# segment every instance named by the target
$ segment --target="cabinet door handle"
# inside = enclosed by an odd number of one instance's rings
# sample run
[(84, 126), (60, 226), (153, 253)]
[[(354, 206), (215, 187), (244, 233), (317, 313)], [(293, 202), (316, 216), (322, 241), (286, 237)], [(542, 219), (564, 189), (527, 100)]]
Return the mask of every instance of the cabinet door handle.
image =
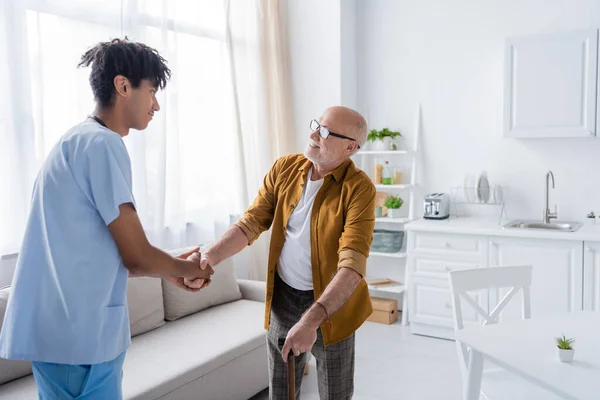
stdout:
[(589, 252), (592, 251), (592, 248), (588, 246), (586, 246), (585, 249), (585, 251)]
[(444, 242), (444, 246), (447, 248), (450, 248), (451, 247), (450, 243), (446, 242)]
[(450, 303), (446, 302), (445, 305), (446, 308), (452, 309), (452, 305)]

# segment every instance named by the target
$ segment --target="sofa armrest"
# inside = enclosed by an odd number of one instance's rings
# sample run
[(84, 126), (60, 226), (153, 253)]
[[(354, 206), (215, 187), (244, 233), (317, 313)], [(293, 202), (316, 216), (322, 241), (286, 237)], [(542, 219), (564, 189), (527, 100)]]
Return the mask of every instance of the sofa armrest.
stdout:
[(238, 279), (237, 281), (244, 300), (245, 299), (260, 302), (265, 302), (266, 286), (266, 282), (253, 280)]

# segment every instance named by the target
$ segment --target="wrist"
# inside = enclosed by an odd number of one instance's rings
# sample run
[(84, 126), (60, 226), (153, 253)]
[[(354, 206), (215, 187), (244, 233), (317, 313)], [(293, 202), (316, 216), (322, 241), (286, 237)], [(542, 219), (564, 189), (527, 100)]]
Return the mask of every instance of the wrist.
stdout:
[(207, 250), (206, 252), (202, 254), (202, 257), (206, 258), (208, 262), (208, 266), (213, 267), (220, 262), (218, 255), (214, 252), (210, 250)]
[(328, 315), (325, 308), (321, 303), (315, 302), (307, 311), (303, 316), (302, 319), (307, 325), (316, 330), (324, 323), (328, 320)]
[(197, 276), (200, 269), (199, 262), (194, 260), (190, 258), (186, 259), (174, 258), (172, 260), (173, 265), (172, 269), (169, 274), (169, 276), (174, 277), (184, 277), (188, 278)]

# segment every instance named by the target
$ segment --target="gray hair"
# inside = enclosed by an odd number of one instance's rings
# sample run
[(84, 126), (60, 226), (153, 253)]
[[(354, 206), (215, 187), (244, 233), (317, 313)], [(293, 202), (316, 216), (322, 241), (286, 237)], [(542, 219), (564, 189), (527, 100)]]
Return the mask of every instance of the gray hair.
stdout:
[[(362, 115), (356, 111), (351, 109), (348, 109), (356, 119), (354, 127), (354, 136), (359, 146), (363, 148), (366, 142), (368, 132), (368, 128), (366, 119)], [(354, 153), (356, 153), (357, 149)]]
[(367, 135), (367, 131), (368, 129), (366, 120), (361, 115), (357, 113), (359, 117), (356, 124), (355, 129), (356, 139), (358, 143), (361, 147), (362, 148), (366, 142)]

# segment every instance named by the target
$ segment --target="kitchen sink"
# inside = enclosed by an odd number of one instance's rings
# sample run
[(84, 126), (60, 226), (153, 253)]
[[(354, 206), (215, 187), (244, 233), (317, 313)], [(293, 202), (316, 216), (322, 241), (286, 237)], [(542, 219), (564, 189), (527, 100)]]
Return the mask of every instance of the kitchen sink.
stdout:
[(515, 220), (503, 225), (503, 228), (530, 229), (535, 229), (548, 230), (569, 232), (573, 232), (578, 230), (583, 224), (579, 222), (561, 221), (555, 221), (547, 223), (537, 220)]

